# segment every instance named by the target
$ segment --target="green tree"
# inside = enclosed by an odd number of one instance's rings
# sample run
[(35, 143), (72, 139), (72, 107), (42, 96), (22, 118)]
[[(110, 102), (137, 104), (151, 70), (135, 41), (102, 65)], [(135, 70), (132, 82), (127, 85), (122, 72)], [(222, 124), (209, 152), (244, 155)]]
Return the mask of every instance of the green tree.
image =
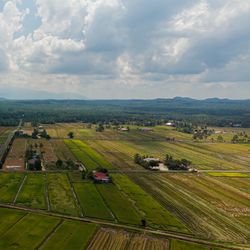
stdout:
[(74, 137), (74, 133), (72, 131), (67, 134), (70, 139), (73, 139)]

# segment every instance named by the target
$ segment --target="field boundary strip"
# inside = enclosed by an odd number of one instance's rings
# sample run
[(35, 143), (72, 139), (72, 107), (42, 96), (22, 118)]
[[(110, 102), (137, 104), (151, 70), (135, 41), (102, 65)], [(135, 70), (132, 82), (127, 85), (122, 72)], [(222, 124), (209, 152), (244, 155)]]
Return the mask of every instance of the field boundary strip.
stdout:
[(56, 225), (44, 238), (39, 244), (36, 248), (37, 250), (41, 249), (41, 248), (53, 235), (61, 225), (64, 221), (62, 218)]
[(21, 192), (23, 186), (27, 178), (27, 175), (25, 174), (22, 180), (22, 182), (21, 182), (18, 190), (12, 204), (15, 204), (20, 192)]
[(95, 188), (99, 194), (104, 203), (104, 204), (110, 213), (114, 220), (114, 222), (118, 223), (118, 219), (115, 215), (115, 214), (107, 203), (106, 201), (97, 187), (95, 185)]
[(92, 223), (103, 226), (108, 227), (123, 229), (130, 230), (137, 232), (140, 232), (145, 233), (177, 239), (195, 243), (202, 244), (212, 247), (219, 247), (227, 249), (238, 250), (243, 250), (249, 248), (250, 248), (250, 244), (238, 244), (232, 245), (232, 243), (224, 242), (225, 243), (210, 241), (205, 239), (194, 237), (190, 237), (190, 235), (187, 235), (183, 233), (165, 231), (146, 228), (141, 228), (130, 225), (120, 224), (98, 220), (96, 219), (76, 217), (72, 216), (55, 213), (51, 212), (49, 213), (43, 210), (27, 208), (15, 206), (14, 205), (2, 204), (0, 202), (0, 207), (5, 208), (7, 208), (15, 210), (19, 210), (33, 213), (43, 215), (75, 221), (80, 221), (88, 223)]
[(45, 174), (45, 178), (44, 176), (45, 180), (45, 193), (47, 206), (47, 210), (50, 211), (51, 211), (51, 208), (49, 196), (48, 186), (48, 182), (47, 171)]
[(82, 208), (76, 193), (73, 185), (72, 184), (71, 180), (68, 174), (69, 173), (66, 173), (67, 179), (71, 188), (71, 192), (72, 192), (75, 202), (79, 210), (80, 216), (82, 217), (84, 216), (83, 212), (83, 208)]

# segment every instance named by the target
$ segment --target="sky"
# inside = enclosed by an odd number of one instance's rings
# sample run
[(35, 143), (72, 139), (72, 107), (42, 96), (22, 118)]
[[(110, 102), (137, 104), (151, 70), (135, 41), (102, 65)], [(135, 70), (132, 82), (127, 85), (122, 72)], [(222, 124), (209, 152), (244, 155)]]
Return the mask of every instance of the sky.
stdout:
[(182, 96), (200, 99), (215, 97), (238, 99), (250, 99), (250, 0), (116, 0), (0, 0), (0, 97), (19, 99), (76, 98), (102, 99), (161, 98), (169, 98), (177, 96)]

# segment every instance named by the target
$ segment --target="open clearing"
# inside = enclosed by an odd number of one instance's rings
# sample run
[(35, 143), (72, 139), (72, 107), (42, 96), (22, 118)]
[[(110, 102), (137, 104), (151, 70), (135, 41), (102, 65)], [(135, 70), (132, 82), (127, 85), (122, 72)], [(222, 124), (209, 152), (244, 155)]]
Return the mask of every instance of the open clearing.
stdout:
[(9, 170), (13, 169), (18, 170), (24, 170), (25, 166), (25, 157), (26, 143), (26, 139), (15, 139), (11, 148), (8, 154), (4, 164), (3, 169)]

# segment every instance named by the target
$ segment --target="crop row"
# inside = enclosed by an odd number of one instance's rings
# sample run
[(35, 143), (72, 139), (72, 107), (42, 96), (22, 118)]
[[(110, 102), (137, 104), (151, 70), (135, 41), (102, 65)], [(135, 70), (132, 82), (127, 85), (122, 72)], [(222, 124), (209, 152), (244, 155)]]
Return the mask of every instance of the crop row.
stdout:
[(109, 162), (105, 160), (106, 159), (90, 147), (85, 143), (81, 141), (77, 140), (66, 140), (64, 141), (76, 158), (77, 159), (82, 162), (82, 163), (87, 169), (92, 170), (96, 169), (98, 167), (108, 168), (108, 169), (112, 168), (112, 166)]
[[(159, 175), (145, 176), (137, 176), (133, 175), (131, 178), (160, 201), (163, 206), (171, 211), (191, 229), (193, 233), (203, 237), (240, 242), (246, 242), (247, 238), (249, 237), (250, 233), (246, 225), (232, 216), (227, 210), (222, 210), (222, 207), (217, 203), (221, 200), (222, 204), (228, 203), (228, 208), (231, 201), (232, 209), (234, 203), (234, 212), (239, 211), (237, 212), (243, 211), (247, 214), (247, 202), (249, 202), (247, 197), (233, 189), (224, 185), (219, 185), (214, 181), (196, 177), (197, 178), (187, 175), (166, 175), (165, 178)], [(248, 216), (245, 214), (246, 224)]]

